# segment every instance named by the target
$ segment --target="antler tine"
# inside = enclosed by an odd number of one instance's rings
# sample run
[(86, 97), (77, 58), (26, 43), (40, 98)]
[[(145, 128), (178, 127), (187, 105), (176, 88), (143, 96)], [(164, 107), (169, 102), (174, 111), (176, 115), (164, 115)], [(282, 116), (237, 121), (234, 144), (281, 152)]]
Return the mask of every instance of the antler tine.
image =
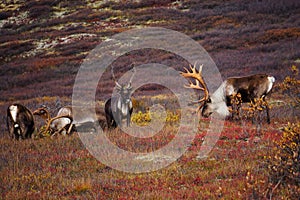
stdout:
[(206, 101), (209, 97), (209, 92), (205, 82), (204, 81), (202, 75), (203, 64), (199, 66), (199, 73), (201, 77), (201, 84), (203, 85), (204, 89), (204, 97)]
[(199, 73), (202, 73), (203, 64), (199, 66)]
[(180, 73), (183, 77), (184, 75), (182, 74), (189, 73), (189, 71), (185, 66), (184, 69), (186, 72), (180, 72)]
[(136, 69), (137, 68), (133, 67), (133, 73), (130, 79), (129, 84), (131, 85), (132, 80), (135, 75), (136, 71)]
[(116, 82), (116, 80), (113, 69), (113, 67), (112, 65), (111, 72), (112, 76), (114, 81)]
[(189, 73), (196, 73), (196, 70), (195, 65), (193, 65), (189, 64), (189, 66), (192, 72)]
[(199, 60), (196, 60), (194, 66), (194, 68), (196, 68), (198, 61)]
[(121, 87), (121, 86), (117, 81), (114, 74), (113, 67), (112, 65), (111, 72), (112, 76), (114, 81), (117, 86), (117, 87)]
[(198, 84), (201, 83), (197, 80), (196, 79), (196, 84), (195, 84), (190, 81), (189, 80), (189, 85), (184, 85), (185, 89), (186, 88), (198, 89), (204, 91), (205, 89)]

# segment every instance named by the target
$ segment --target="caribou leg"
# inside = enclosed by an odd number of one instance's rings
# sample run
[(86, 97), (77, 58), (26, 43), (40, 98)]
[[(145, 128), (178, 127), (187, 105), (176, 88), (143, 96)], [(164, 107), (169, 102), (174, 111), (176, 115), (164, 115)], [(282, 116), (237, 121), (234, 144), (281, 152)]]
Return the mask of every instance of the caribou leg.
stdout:
[[(66, 130), (66, 126), (63, 127), (57, 131), (55, 132), (61, 134), (62, 134), (63, 130), (68, 131)], [(63, 133), (64, 136), (65, 135), (67, 134), (67, 132), (65, 134)]]
[(130, 115), (128, 113), (127, 118), (127, 127), (131, 126), (130, 125)]
[(266, 104), (266, 109), (267, 119), (267, 123), (270, 124), (270, 118), (269, 111), (269, 107), (267, 103)]
[(116, 128), (117, 126), (116, 120), (114, 119), (112, 119), (111, 126), (111, 127)]
[(118, 112), (117, 113), (116, 119), (117, 118), (115, 121), (116, 123), (116, 128), (119, 124), (120, 128), (122, 128), (122, 115), (121, 117), (122, 114)]
[(74, 125), (75, 124), (70, 124), (69, 128), (67, 132), (68, 136), (70, 134)]
[(116, 123), (115, 122), (115, 121), (112, 116), (107, 115), (106, 117), (108, 129), (114, 128)]
[(111, 113), (111, 116), (110, 114), (106, 114), (106, 120), (108, 129), (116, 128), (117, 126), (116, 121), (113, 117)]

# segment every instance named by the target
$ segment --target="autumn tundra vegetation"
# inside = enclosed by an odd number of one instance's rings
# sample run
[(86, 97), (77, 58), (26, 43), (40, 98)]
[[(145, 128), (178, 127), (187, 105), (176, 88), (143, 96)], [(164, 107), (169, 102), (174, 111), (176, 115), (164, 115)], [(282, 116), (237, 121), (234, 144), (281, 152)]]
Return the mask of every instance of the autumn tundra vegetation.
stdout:
[[(2, 122), (0, 128), (0, 199), (298, 199), (300, 195), (300, 168), (299, 163), (300, 139), (299, 106), (300, 18), (300, 4), (298, 0), (282, 0), (274, 1), (232, 0), (228, 1), (214, 0), (201, 1), (193, 0), (175, 1), (171, 0), (107, 1), (90, 0), (84, 1), (42, 0), (16, 0), (0, 2), (0, 110)], [(247, 103), (240, 92), (230, 96), (230, 111), (234, 115), (226, 118), (223, 129), (216, 144), (206, 158), (201, 159), (197, 157), (208, 130), (211, 118), (197, 117), (198, 128), (195, 137), (185, 153), (173, 163), (163, 169), (146, 173), (128, 173), (117, 170), (100, 162), (85, 148), (75, 128), (62, 130), (53, 124), (57, 117), (73, 121), (69, 115), (58, 117), (59, 109), (72, 103), (72, 90), (78, 69), (90, 51), (103, 41), (118, 33), (134, 28), (150, 27), (153, 26), (163, 27), (181, 32), (189, 36), (204, 47), (212, 57), (224, 79), (264, 73), (274, 76), (276, 80), (270, 92), (265, 96), (266, 101), (258, 96)], [(96, 114), (99, 123), (105, 131), (105, 136), (116, 146), (129, 152), (148, 153), (159, 149), (170, 143), (178, 131), (182, 114), (175, 96), (166, 88), (153, 84), (148, 84), (136, 89), (131, 96), (132, 107), (131, 124), (146, 127), (154, 117), (160, 119), (159, 113), (152, 112), (149, 108), (156, 103), (165, 106), (164, 127), (152, 137), (137, 138), (123, 132), (120, 128), (108, 130), (105, 115), (105, 101), (110, 98), (116, 83), (112, 78), (111, 71), (107, 69), (99, 81), (95, 99)], [(142, 49), (125, 54), (114, 61), (108, 69), (114, 68), (115, 76), (119, 77), (132, 69), (131, 64), (140, 65), (146, 63), (162, 63), (177, 70), (178, 74), (191, 64), (179, 56), (172, 53), (154, 49)], [(29, 111), (38, 114), (28, 118), (35, 128), (22, 140), (15, 140), (10, 137), (22, 132), (23, 125), (15, 122), (18, 105), (24, 105)], [(139, 161), (142, 165), (148, 162), (158, 164), (169, 157), (151, 157), (143, 156)], [(270, 124), (266, 122), (266, 110), (269, 106)], [(195, 104), (191, 108), (196, 110), (199, 105)], [(7, 121), (14, 125), (7, 128)], [(43, 113), (41, 107), (48, 111)], [(71, 130), (69, 134), (62, 134)]]

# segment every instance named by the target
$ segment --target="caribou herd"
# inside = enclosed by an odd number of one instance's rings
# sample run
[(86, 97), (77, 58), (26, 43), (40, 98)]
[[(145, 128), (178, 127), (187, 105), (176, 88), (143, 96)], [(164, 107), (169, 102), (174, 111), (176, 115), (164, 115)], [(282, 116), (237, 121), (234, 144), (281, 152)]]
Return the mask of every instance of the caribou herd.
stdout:
[[(197, 90), (204, 92), (203, 98), (202, 98), (194, 102), (200, 104), (196, 111), (201, 111), (202, 116), (207, 118), (214, 112), (224, 116), (230, 115), (229, 106), (232, 106), (230, 100), (233, 95), (237, 94), (241, 95), (242, 102), (250, 102), (257, 98), (259, 98), (265, 101), (265, 97), (269, 94), (275, 81), (275, 77), (264, 74), (258, 74), (242, 77), (232, 77), (225, 80), (214, 93), (210, 94), (206, 84), (202, 75), (202, 65), (196, 70), (196, 64), (187, 68), (184, 67), (185, 72), (180, 72), (180, 75), (189, 80), (189, 85), (184, 87)], [(7, 126), (9, 133), (12, 138), (21, 139), (31, 138), (36, 128), (35, 123), (34, 116), (40, 116), (45, 122), (45, 126), (43, 131), (51, 131), (53, 135), (56, 134), (70, 134), (75, 129), (76, 125), (73, 121), (71, 106), (65, 106), (60, 109), (55, 117), (50, 116), (49, 108), (45, 107), (42, 107), (32, 112), (22, 104), (15, 103), (8, 106), (7, 111)], [(126, 118), (126, 125), (130, 127), (130, 121), (133, 108), (131, 97), (133, 91), (132, 84), (132, 80), (136, 71), (133, 67), (133, 74), (127, 84), (120, 84), (116, 79), (112, 68), (111, 72), (116, 88), (117, 94), (106, 101), (104, 106), (106, 121), (106, 125), (108, 129), (113, 129), (118, 126), (122, 127), (122, 120)], [(266, 103), (267, 122), (270, 123), (269, 108)]]

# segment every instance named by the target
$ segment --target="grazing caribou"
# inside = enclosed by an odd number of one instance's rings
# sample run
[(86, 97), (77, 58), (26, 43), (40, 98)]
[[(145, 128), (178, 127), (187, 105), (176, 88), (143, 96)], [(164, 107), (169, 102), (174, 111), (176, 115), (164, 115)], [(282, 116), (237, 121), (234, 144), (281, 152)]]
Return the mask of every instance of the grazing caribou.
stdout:
[(35, 127), (33, 115), (30, 110), (23, 105), (15, 103), (15, 104), (10, 105), (7, 110), (7, 126), (11, 137), (17, 139), (22, 139), (31, 138), (33, 131), (34, 133)]
[(135, 74), (135, 68), (133, 68), (133, 75), (132, 75), (128, 84), (119, 84), (115, 78), (114, 73), (112, 67), (112, 75), (116, 85), (117, 95), (112, 97), (105, 102), (105, 112), (108, 129), (115, 128), (119, 125), (122, 126), (122, 119), (126, 118), (126, 122), (127, 126), (130, 126), (131, 115), (133, 111), (133, 108), (131, 99), (132, 89), (131, 82)]
[(62, 133), (63, 135), (68, 134), (72, 131), (73, 126), (72, 121), (72, 107), (70, 106), (67, 106), (60, 108), (57, 115), (53, 118), (51, 118), (50, 114), (47, 108), (45, 107), (38, 108), (38, 109), (33, 112), (33, 115), (37, 115), (41, 117), (45, 120), (47, 128), (46, 129), (47, 131), (50, 127), (54, 132), (54, 134), (57, 133)]
[[(195, 83), (191, 82), (187, 87), (204, 91), (204, 97), (196, 102), (201, 104), (196, 111), (200, 111), (202, 107), (202, 111), (201, 113), (203, 117), (209, 117), (214, 111), (224, 116), (228, 116), (230, 113), (227, 106), (231, 106), (231, 100), (233, 96), (239, 93), (241, 96), (242, 102), (252, 102), (256, 99), (261, 97), (264, 102), (266, 96), (271, 90), (275, 81), (275, 77), (264, 74), (258, 74), (242, 77), (233, 77), (229, 78), (223, 82), (220, 86), (214, 93), (210, 95), (207, 87), (202, 76), (202, 70), (203, 64), (199, 68), (199, 72), (196, 68), (196, 65), (192, 66), (190, 64), (190, 70), (184, 68), (186, 72), (181, 72), (181, 75), (186, 78), (190, 78), (195, 80)], [(266, 103), (267, 122), (270, 123), (269, 108)]]

